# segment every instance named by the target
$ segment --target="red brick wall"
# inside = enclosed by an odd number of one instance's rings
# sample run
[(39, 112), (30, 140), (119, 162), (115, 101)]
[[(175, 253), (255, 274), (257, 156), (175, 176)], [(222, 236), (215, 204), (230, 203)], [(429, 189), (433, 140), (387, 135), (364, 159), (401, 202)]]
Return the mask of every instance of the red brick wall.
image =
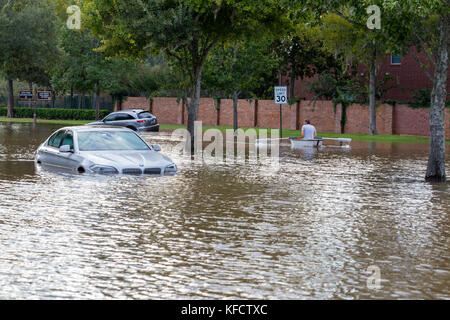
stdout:
[[(288, 104), (282, 105), (283, 127), (287, 129), (296, 130), (296, 115), (298, 106), (296, 102), (295, 104), (290, 105)], [(279, 105), (275, 105), (277, 106), (274, 106), (277, 111), (278, 109), (278, 115), (279, 113)], [(279, 120), (279, 115), (275, 118)], [(279, 123), (276, 127), (277, 128), (279, 127)]]
[[(412, 109), (405, 105), (397, 105), (393, 107), (387, 104), (382, 104), (377, 107), (377, 130), (379, 134), (395, 134), (429, 136), (429, 109)], [(338, 105), (335, 113), (332, 101), (318, 101), (314, 104), (310, 101), (302, 101), (291, 105), (283, 105), (283, 128), (295, 130), (302, 125), (305, 119), (310, 119), (320, 132), (340, 133), (341, 106)], [(258, 127), (279, 128), (279, 106), (271, 100), (261, 100), (255, 101), (239, 100), (238, 107), (238, 125), (244, 127), (253, 127), (256, 115)], [(213, 98), (201, 98), (199, 112), (199, 120), (203, 121), (203, 125), (233, 125), (233, 104), (231, 99), (221, 99), (219, 112), (215, 108)], [(169, 124), (182, 124), (183, 106), (181, 101), (178, 103), (176, 98), (153, 98), (152, 108), (160, 123)], [(369, 106), (354, 104), (347, 108), (347, 121), (345, 127), (345, 133), (369, 133)], [(150, 104), (148, 99), (140, 97), (129, 97), (122, 105), (122, 109), (138, 108), (149, 110)], [(450, 108), (446, 108), (446, 138), (450, 140)], [(187, 112), (184, 110), (184, 123), (187, 124)]]
[(446, 139), (450, 139), (450, 108), (446, 108), (445, 111), (445, 133)]
[[(212, 126), (217, 125), (217, 110), (215, 109), (214, 100), (210, 98), (201, 98), (200, 101), (199, 109), (198, 114), (198, 118), (203, 121), (202, 125), (207, 126)], [(187, 122), (187, 114), (185, 118), (186, 124)]]
[(394, 108), (394, 134), (413, 135), (425, 136), (429, 136), (430, 132), (429, 123), (429, 109), (414, 109), (410, 108), (406, 105), (396, 105)]
[(394, 108), (392, 105), (386, 104), (382, 104), (377, 111), (377, 124), (383, 125), (383, 130), (384, 134), (392, 135), (394, 131)]
[(340, 131), (341, 108), (339, 104), (334, 112), (333, 102), (329, 101), (317, 101), (314, 103), (311, 101), (301, 101), (300, 108), (300, 128), (303, 124), (304, 120), (309, 119), (314, 126), (316, 127), (318, 131), (323, 132), (339, 133)]
[[(430, 136), (429, 117), (429, 109), (414, 109), (410, 108), (406, 105), (396, 105), (394, 109), (394, 130), (393, 134), (409, 135)], [(447, 139), (450, 139), (450, 108), (445, 108), (445, 134)]]
[[(370, 116), (370, 111), (368, 105), (353, 104), (347, 108), (347, 120), (345, 126), (345, 133), (358, 133), (369, 134)], [(387, 104), (383, 104), (376, 107), (376, 112), (377, 114), (376, 118), (377, 134), (393, 134), (393, 107)]]
[[(238, 102), (238, 125), (245, 127), (253, 127), (254, 123), (255, 105), (255, 101), (250, 101), (240, 99)], [(233, 126), (233, 99), (220, 99), (220, 125), (228, 125)]]
[[(150, 105), (148, 99), (144, 97), (128, 97), (122, 104), (122, 109), (140, 109), (149, 110)], [(164, 98), (167, 99), (172, 99), (170, 98)]]
[(181, 123), (182, 119), (181, 120), (182, 114), (181, 115), (182, 107), (182, 101), (177, 102), (177, 98), (153, 98), (152, 109), (152, 113), (156, 115), (160, 123), (169, 124), (174, 124)]
[[(275, 105), (273, 100), (258, 100), (258, 108), (257, 125), (258, 127), (279, 128), (280, 121), (279, 118), (279, 105)], [(284, 127), (288, 128), (287, 126)]]

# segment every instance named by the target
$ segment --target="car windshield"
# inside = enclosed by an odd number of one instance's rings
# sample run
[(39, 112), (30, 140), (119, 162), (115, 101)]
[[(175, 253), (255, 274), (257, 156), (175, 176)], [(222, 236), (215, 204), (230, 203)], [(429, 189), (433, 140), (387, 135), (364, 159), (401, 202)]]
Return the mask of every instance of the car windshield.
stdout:
[(142, 112), (138, 114), (138, 117), (141, 119), (150, 118), (154, 117), (148, 112)]
[(117, 132), (111, 131), (85, 131), (78, 133), (78, 145), (80, 151), (93, 151), (116, 150), (148, 150), (150, 149), (145, 142), (134, 133), (132, 132), (121, 131)]

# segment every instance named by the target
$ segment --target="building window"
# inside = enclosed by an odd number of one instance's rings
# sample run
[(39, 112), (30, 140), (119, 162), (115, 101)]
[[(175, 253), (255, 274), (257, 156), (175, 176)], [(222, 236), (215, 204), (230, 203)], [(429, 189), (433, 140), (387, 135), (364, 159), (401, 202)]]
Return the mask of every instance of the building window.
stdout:
[(393, 54), (391, 56), (391, 65), (401, 65), (402, 60), (402, 56)]

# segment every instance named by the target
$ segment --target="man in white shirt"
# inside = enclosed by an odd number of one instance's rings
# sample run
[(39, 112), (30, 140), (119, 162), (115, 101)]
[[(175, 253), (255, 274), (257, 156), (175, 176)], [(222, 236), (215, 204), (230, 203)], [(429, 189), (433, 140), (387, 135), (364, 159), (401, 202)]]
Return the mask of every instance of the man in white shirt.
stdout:
[(316, 136), (316, 128), (312, 125), (310, 124), (310, 120), (305, 120), (305, 125), (302, 126), (302, 138), (305, 140), (310, 140), (315, 138)]

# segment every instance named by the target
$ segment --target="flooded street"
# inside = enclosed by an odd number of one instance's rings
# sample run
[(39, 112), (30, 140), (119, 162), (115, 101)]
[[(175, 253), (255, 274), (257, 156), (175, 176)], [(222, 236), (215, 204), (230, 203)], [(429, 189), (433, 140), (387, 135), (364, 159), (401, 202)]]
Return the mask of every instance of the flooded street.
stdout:
[[(293, 150), (288, 146), (280, 147), (280, 170), (259, 164), (205, 165), (190, 162), (171, 150), (176, 143), (170, 140), (168, 132), (143, 136), (147, 142), (160, 144), (163, 153), (174, 160), (180, 171), (177, 175), (159, 178), (75, 175), (37, 170), (32, 160), (37, 146), (60, 126), (0, 123), (0, 299), (351, 299), (450, 299), (450, 185), (424, 183), (429, 145), (386, 144), (353, 141), (351, 149)], [(380, 269), (381, 289), (368, 288), (369, 266), (374, 266)]]

